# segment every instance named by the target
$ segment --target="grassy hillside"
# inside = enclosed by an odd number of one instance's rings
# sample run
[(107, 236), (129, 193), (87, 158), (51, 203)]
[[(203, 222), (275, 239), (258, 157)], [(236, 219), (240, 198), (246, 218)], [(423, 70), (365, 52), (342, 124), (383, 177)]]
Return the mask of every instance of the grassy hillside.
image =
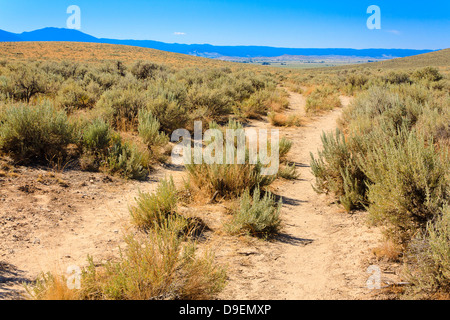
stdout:
[(210, 59), (168, 52), (152, 49), (121, 45), (89, 43), (73, 42), (4, 42), (0, 44), (0, 59), (11, 61), (28, 61), (32, 60), (43, 61), (67, 61), (89, 63), (98, 63), (121, 60), (124, 63), (130, 63), (139, 60), (145, 60), (160, 64), (178, 68), (185, 67), (231, 67), (237, 65), (234, 63), (226, 62)]

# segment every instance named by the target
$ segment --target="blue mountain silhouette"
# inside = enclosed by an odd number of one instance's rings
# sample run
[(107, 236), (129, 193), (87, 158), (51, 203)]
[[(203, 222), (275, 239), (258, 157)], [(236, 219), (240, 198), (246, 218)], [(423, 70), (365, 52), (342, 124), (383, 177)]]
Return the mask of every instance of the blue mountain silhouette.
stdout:
[(286, 48), (262, 46), (217, 46), (206, 44), (190, 44), (166, 43), (157, 41), (147, 40), (124, 40), (97, 38), (77, 30), (70, 29), (49, 27), (33, 31), (18, 34), (0, 30), (0, 42), (35, 41), (62, 41), (103, 43), (135, 46), (155, 49), (172, 52), (193, 55), (215, 57), (225, 56), (230, 57), (276, 57), (284, 55), (309, 56), (346, 56), (376, 58), (391, 58), (404, 57), (426, 53), (430, 52), (435, 50), (392, 49), (362, 49), (340, 48)]

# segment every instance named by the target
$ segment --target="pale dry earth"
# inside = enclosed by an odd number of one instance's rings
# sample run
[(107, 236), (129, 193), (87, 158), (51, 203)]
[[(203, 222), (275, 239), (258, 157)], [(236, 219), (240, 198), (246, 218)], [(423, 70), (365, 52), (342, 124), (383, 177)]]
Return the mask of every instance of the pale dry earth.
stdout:
[[(301, 178), (294, 181), (277, 181), (272, 187), (272, 191), (283, 198), (282, 220), (284, 225), (281, 234), (272, 241), (266, 241), (228, 235), (221, 230), (222, 222), (228, 219), (223, 204), (205, 205), (198, 208), (183, 208), (184, 211), (197, 212), (212, 229), (199, 244), (200, 249), (209, 248), (215, 252), (217, 262), (227, 267), (228, 282), (219, 299), (307, 300), (326, 299), (365, 299), (374, 295), (366, 286), (369, 275), (366, 270), (372, 260), (371, 249), (377, 246), (381, 238), (380, 230), (367, 226), (365, 213), (348, 214), (328, 196), (317, 194), (313, 188), (314, 178), (310, 170), (310, 153), (316, 153), (321, 145), (321, 135), (323, 131), (334, 130), (342, 109), (338, 109), (308, 121), (300, 128), (281, 128), (281, 134), (294, 141), (289, 160), (296, 163)], [(100, 262), (117, 257), (124, 233), (130, 232), (130, 218), (128, 208), (140, 190), (150, 192), (156, 189), (157, 181), (171, 174), (180, 187), (185, 173), (176, 166), (158, 168), (147, 182), (131, 182), (109, 177), (99, 173), (62, 172), (53, 177), (41, 169), (19, 168), (19, 178), (0, 178), (0, 185), (0, 262), (4, 263), (0, 270), (0, 299), (18, 299), (23, 292), (22, 281), (31, 281), (42, 271), (65, 272), (69, 266), (85, 266), (87, 254)], [(290, 112), (304, 116), (305, 96), (290, 92)], [(266, 120), (249, 123), (256, 128), (271, 128)], [(346, 97), (340, 97), (344, 106), (348, 105), (352, 99)], [(53, 181), (60, 176), (69, 186)], [(20, 179), (21, 173), (27, 180)]]

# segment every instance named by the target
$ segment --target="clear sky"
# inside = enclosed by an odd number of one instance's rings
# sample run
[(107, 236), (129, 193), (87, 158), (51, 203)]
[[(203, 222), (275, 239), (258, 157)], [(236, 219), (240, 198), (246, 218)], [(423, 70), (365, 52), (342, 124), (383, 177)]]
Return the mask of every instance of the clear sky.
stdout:
[[(42, 1), (0, 0), (0, 29), (18, 33), (46, 27), (66, 27), (66, 20), (71, 15), (66, 13), (68, 6), (77, 5), (81, 10), (81, 31), (100, 38), (154, 40), (172, 43), (207, 43), (215, 45), (259, 45), (281, 47), (310, 48), (394, 48), (417, 49), (440, 49), (450, 47), (450, 0), (429, 1), (377, 0), (324, 1), (318, 0), (273, 1), (261, 0), (165, 0), (153, 1), (113, 0), (109, 1), (81, 0), (48, 0)], [(381, 30), (369, 30), (365, 24), (369, 16), (366, 9), (371, 5), (378, 5), (381, 10)]]

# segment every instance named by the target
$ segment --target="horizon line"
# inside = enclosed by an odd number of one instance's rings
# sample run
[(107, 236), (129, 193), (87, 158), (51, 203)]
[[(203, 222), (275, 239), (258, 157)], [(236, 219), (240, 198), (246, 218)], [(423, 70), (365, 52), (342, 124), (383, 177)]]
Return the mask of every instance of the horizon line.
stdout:
[[(399, 50), (422, 51), (438, 51), (448, 49), (448, 48), (429, 49), (429, 48), (422, 49), (402, 48), (388, 48), (384, 47), (374, 48), (362, 48), (340, 47), (341, 48), (333, 47), (281, 47), (266, 45), (256, 45), (248, 44), (244, 45), (240, 44), (234, 45), (218, 45), (207, 43), (195, 43), (187, 44), (189, 43), (170, 42), (166, 42), (158, 40), (146, 39), (138, 39), (128, 38), (124, 39), (112, 38), (98, 37), (88, 33), (82, 31), (78, 29), (73, 29), (61, 27), (44, 27), (42, 28), (36, 29), (28, 31), (23, 31), (20, 33), (13, 32), (2, 29), (0, 31), (2, 31), (13, 34), (19, 36), (25, 33), (29, 33), (42, 30), (49, 29), (68, 30), (66, 31), (76, 32), (92, 37), (98, 40), (106, 40), (129, 41), (150, 41), (168, 44), (180, 45), (193, 46), (198, 45), (218, 47), (257, 47), (264, 48), (287, 49), (339, 49), (362, 50)], [(0, 41), (1, 42), (32, 42), (34, 41), (24, 40), (22, 41)], [(50, 42), (65, 42), (62, 40), (47, 40)], [(35, 42), (44, 42), (46, 41), (38, 40)], [(86, 42), (85, 40), (80, 42)], [(74, 42), (72, 41), (66, 41), (69, 42)]]

